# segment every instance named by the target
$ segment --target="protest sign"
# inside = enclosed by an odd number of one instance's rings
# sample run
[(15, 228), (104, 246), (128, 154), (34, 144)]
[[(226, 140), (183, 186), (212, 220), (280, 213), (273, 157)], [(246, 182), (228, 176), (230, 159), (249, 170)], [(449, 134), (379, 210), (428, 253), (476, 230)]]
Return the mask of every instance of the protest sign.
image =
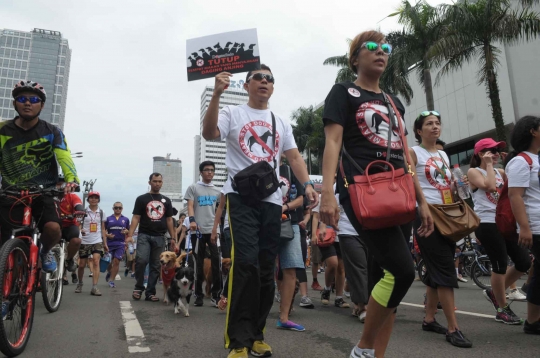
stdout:
[(246, 72), (260, 68), (260, 59), (257, 38), (257, 29), (249, 29), (224, 33), (191, 39), (188, 39), (186, 45), (188, 81), (198, 80), (213, 77), (217, 74), (224, 71), (232, 73), (239, 73)]

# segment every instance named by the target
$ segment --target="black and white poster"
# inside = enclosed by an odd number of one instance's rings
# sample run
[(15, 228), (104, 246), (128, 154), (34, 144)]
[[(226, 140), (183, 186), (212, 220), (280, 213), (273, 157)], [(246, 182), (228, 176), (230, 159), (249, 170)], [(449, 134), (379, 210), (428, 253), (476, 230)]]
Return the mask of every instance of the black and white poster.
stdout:
[(213, 77), (217, 74), (224, 71), (232, 73), (241, 73), (260, 68), (260, 60), (256, 29), (243, 30), (223, 33), (202, 37), (187, 40), (186, 46), (188, 82)]

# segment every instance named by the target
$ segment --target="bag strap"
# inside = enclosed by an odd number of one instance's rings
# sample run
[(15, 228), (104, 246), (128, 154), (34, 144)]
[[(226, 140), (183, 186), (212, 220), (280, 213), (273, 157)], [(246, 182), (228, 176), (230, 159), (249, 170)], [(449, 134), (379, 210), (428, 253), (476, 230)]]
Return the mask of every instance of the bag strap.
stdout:
[[(400, 116), (397, 121), (398, 126), (398, 130), (403, 149), (404, 155), (404, 161), (408, 172), (414, 175), (412, 171), (411, 166), (412, 161), (410, 157), (409, 149), (407, 139), (405, 135), (405, 130), (402, 126), (402, 122)], [(393, 101), (390, 96), (389, 96), (383, 91), (383, 95), (385, 99), (385, 102), (387, 106), (391, 120), (396, 121), (395, 115), (399, 113)], [(390, 132), (392, 128), (389, 128)], [(390, 145), (390, 142), (387, 144)]]
[(277, 169), (277, 164), (276, 159), (277, 153), (275, 153), (276, 143), (276, 121), (273, 112), (271, 112), (272, 122), (272, 132), (273, 142), (272, 140), (273, 145), (272, 149), (273, 157), (274, 169)]
[(522, 152), (520, 153), (518, 153), (517, 156), (519, 156), (525, 159), (529, 166), (530, 170), (532, 170), (532, 161), (530, 157), (526, 154)]

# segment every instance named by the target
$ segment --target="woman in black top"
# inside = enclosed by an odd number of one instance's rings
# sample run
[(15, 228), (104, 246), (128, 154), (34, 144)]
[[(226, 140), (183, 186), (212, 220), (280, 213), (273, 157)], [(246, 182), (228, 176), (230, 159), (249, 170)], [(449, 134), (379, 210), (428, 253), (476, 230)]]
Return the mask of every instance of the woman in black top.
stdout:
[[(325, 100), (324, 117), (326, 140), (323, 162), (323, 185), (320, 212), (321, 220), (331, 226), (337, 227), (339, 216), (339, 210), (332, 187), (333, 177), (338, 165), (338, 159), (342, 144), (357, 164), (364, 169), (372, 161), (385, 159), (388, 146), (391, 146), (390, 161), (395, 168), (405, 168), (404, 151), (397, 128), (393, 128), (390, 144), (388, 143), (389, 117), (383, 94), (379, 86), (379, 79), (386, 67), (391, 48), (381, 32), (369, 31), (357, 35), (350, 45), (349, 66), (357, 75), (356, 82), (335, 84)], [(369, 253), (384, 271), (384, 275), (373, 289), (368, 305), (364, 331), (358, 344), (351, 353), (352, 358), (360, 357), (383, 356), (390, 337), (395, 316), (391, 317), (412, 283), (415, 276), (408, 248), (408, 241), (412, 228), (411, 224), (376, 230), (363, 230), (356, 218), (351, 205), (351, 199), (344, 183), (342, 176), (338, 175), (337, 186), (341, 203), (352, 224), (367, 247)], [(433, 230), (433, 223), (424, 197), (416, 178), (414, 180), (419, 211), (422, 224), (419, 230), (419, 235), (429, 235)], [(391, 96), (399, 111), (396, 115), (397, 120), (402, 120), (401, 128), (406, 128), (402, 118), (405, 111), (404, 107), (397, 97)], [(349, 178), (358, 173), (348, 161), (343, 159), (345, 173)]]

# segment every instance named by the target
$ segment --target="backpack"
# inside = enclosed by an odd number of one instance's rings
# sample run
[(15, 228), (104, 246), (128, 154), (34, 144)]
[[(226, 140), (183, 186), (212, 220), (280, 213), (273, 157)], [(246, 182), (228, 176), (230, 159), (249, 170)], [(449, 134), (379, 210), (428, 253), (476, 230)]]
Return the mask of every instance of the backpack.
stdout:
[[(508, 178), (504, 184), (497, 203), (495, 220), (497, 228), (503, 237), (507, 240), (513, 241), (518, 239), (517, 228), (516, 220), (512, 211), (510, 200), (508, 194)], [(527, 162), (531, 170), (532, 168), (532, 162), (531, 158), (527, 155), (523, 153), (519, 153), (518, 155), (524, 158)]]

